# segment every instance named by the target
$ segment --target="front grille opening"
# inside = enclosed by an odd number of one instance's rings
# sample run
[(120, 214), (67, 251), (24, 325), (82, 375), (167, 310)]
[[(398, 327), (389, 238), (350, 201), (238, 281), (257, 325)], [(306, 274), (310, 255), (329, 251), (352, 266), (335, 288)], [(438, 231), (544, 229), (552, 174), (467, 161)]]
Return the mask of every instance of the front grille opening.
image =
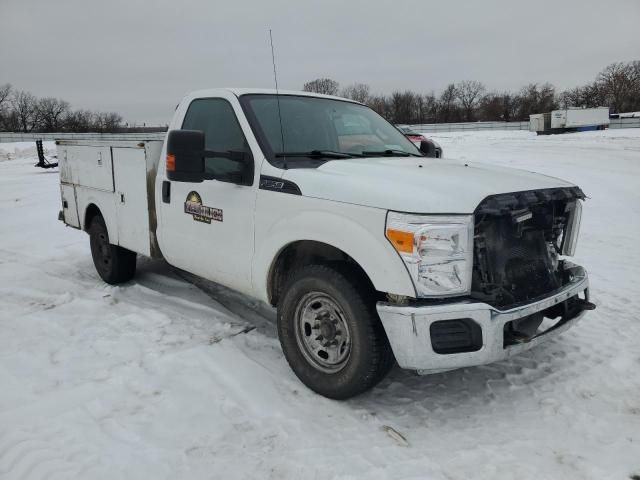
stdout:
[(502, 309), (514, 305), (531, 301), (555, 291), (566, 284), (567, 279), (563, 277), (563, 261), (560, 257), (562, 240), (573, 204), (585, 195), (576, 187), (563, 188), (502, 194), (488, 197), (475, 210), (474, 245), (474, 258), (471, 297)]
[(430, 333), (432, 348), (435, 353), (442, 354), (450, 354), (479, 351), (482, 346), (482, 330), (480, 326), (470, 318), (462, 318), (458, 319), (437, 321), (430, 325)]
[(559, 327), (568, 321), (573, 319), (583, 311), (595, 308), (588, 300), (587, 290), (584, 290), (582, 299), (578, 294), (547, 309), (528, 316), (505, 323), (504, 327), (503, 344), (503, 348), (522, 343), (526, 343), (534, 338), (545, 334)]

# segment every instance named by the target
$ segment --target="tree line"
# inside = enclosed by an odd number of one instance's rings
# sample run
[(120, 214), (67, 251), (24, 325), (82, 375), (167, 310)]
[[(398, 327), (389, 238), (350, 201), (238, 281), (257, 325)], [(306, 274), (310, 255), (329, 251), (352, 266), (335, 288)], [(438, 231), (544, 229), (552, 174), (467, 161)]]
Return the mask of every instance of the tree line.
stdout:
[(488, 91), (485, 85), (479, 81), (469, 80), (449, 84), (441, 93), (419, 93), (409, 90), (397, 90), (388, 95), (373, 94), (367, 83), (353, 83), (341, 89), (338, 82), (329, 78), (319, 78), (304, 84), (302, 90), (331, 95), (337, 95), (355, 100), (368, 105), (391, 122), (409, 124), (485, 121), (528, 121), (530, 114), (549, 112), (554, 109), (571, 107), (584, 108), (604, 106), (609, 107), (611, 113), (640, 111), (640, 61), (612, 63), (603, 69), (591, 83), (559, 92), (549, 82), (528, 84), (517, 91)]
[[(607, 106), (612, 114), (640, 110), (640, 60), (612, 63), (600, 71), (593, 82), (559, 92), (549, 83), (531, 83), (516, 91), (488, 91), (485, 85), (479, 81), (469, 80), (451, 83), (440, 93), (420, 93), (409, 90), (398, 90), (386, 95), (372, 93), (369, 85), (365, 83), (353, 83), (341, 89), (339, 83), (329, 78), (319, 78), (304, 84), (303, 90), (330, 95), (339, 95), (368, 105), (391, 122), (411, 124), (486, 121), (528, 121), (530, 114), (548, 112), (558, 108)], [(29, 92), (15, 89), (9, 84), (0, 85), (0, 131), (31, 132), (115, 132), (136, 130), (123, 125), (122, 117), (116, 112), (99, 112), (83, 109), (72, 109), (67, 101), (52, 97), (38, 98)], [(152, 130), (155, 128), (141, 128), (140, 130)]]
[(72, 109), (68, 102), (58, 98), (50, 97), (38, 98), (29, 92), (15, 89), (9, 84), (0, 85), (0, 131), (25, 132), (115, 132), (123, 129), (123, 120), (119, 114), (112, 112), (99, 112), (83, 109)]

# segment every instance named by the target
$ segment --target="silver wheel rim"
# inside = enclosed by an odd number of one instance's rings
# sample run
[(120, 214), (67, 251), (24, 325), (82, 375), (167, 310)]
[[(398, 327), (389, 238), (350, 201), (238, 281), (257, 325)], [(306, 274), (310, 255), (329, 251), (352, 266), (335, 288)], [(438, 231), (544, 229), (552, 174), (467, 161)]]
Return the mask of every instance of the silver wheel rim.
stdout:
[(295, 335), (298, 346), (307, 361), (318, 370), (328, 373), (334, 373), (344, 368), (349, 358), (351, 350), (351, 335), (343, 312), (336, 302), (326, 294), (318, 292), (312, 292), (305, 295), (299, 302), (295, 312)]

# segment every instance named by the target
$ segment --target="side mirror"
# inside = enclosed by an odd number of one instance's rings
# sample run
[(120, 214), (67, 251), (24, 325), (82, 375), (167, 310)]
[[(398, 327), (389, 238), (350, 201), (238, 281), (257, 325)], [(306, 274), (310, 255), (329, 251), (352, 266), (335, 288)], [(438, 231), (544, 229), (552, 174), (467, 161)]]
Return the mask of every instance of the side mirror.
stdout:
[(437, 157), (435, 144), (432, 141), (428, 140), (422, 140), (420, 146), (420, 151), (425, 154), (425, 156), (432, 158), (433, 158)]
[(167, 151), (166, 166), (167, 178), (172, 181), (191, 182), (203, 182), (205, 172), (204, 163), (205, 139), (203, 131), (187, 130), (173, 130), (168, 133), (167, 142)]

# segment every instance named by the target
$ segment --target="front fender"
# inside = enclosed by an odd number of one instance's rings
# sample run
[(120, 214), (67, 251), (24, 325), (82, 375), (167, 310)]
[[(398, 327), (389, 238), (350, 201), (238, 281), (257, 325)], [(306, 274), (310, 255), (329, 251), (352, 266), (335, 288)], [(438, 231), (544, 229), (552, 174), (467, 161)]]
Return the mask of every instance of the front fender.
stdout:
[[(320, 242), (330, 245), (344, 252), (360, 265), (378, 291), (415, 297), (415, 289), (404, 264), (397, 253), (384, 236), (384, 229), (386, 213), (384, 210), (302, 197), (292, 198), (288, 195), (269, 193), (283, 197), (289, 197), (290, 203), (281, 210), (271, 209), (279, 212), (278, 218), (269, 220), (270, 215), (261, 215), (260, 206), (257, 210), (256, 223), (256, 246), (252, 274), (252, 280), (255, 295), (268, 303), (268, 283), (269, 273), (279, 254), (288, 245), (297, 241), (308, 240)], [(292, 204), (307, 204), (302, 208), (290, 208)], [(265, 205), (259, 200), (257, 205)]]

